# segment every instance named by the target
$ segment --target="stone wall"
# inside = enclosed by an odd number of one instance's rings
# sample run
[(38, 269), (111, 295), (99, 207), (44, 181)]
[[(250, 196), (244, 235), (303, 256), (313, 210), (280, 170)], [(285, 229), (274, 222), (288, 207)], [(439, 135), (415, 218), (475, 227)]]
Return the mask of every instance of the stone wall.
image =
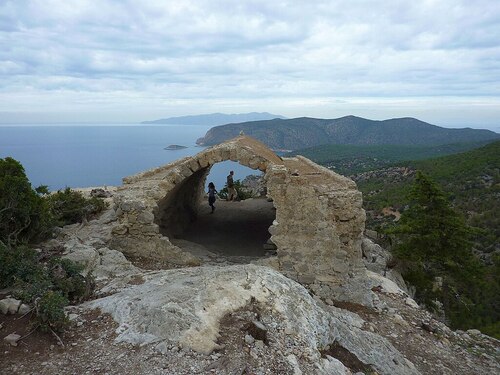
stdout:
[(172, 244), (169, 239), (181, 233), (189, 222), (196, 219), (198, 197), (203, 193), (204, 182), (213, 164), (226, 160), (237, 161), (246, 166), (263, 171), (269, 197), (273, 200), (276, 211), (276, 219), (269, 230), (277, 247), (277, 257), (267, 263), (290, 277), (304, 284), (340, 285), (348, 277), (362, 267), (361, 243), (365, 219), (361, 195), (353, 181), (317, 165), (304, 157), (280, 158), (260, 142), (245, 136), (241, 136), (227, 142), (207, 149), (194, 156), (124, 179), (124, 186), (120, 188), (115, 197), (119, 223), (113, 230), (113, 246), (128, 254), (165, 259), (173, 263), (194, 265), (200, 263), (195, 257)]
[(362, 267), (361, 260), (361, 244), (365, 218), (361, 194), (351, 180), (321, 167), (302, 157), (284, 159), (285, 166), (272, 166), (267, 174), (268, 195), (273, 199), (277, 214), (276, 221), (270, 229), (272, 241), (277, 245), (278, 253), (279, 270), (288, 276), (302, 283), (310, 284), (320, 282), (337, 284), (351, 271), (353, 273)]

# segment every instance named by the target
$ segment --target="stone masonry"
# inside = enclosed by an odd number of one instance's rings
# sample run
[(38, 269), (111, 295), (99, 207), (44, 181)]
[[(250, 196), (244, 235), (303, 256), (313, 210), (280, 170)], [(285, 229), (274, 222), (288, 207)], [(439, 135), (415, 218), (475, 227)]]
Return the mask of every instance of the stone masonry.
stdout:
[(194, 156), (181, 159), (167, 165), (125, 178), (115, 197), (115, 207), (118, 220), (112, 232), (111, 247), (121, 250), (125, 254), (166, 260), (177, 265), (199, 265), (200, 259), (172, 244), (170, 239), (180, 234), (198, 214), (198, 203), (204, 192), (205, 181), (213, 165), (226, 160), (237, 161), (241, 164), (264, 172), (268, 197), (272, 199), (276, 212), (276, 219), (269, 229), (271, 240), (277, 245), (277, 256), (267, 263), (287, 276), (305, 284), (338, 286), (362, 268), (361, 244), (366, 214), (362, 208), (362, 197), (353, 181), (318, 165), (303, 157), (281, 158), (260, 142), (247, 136), (241, 136), (206, 149)]

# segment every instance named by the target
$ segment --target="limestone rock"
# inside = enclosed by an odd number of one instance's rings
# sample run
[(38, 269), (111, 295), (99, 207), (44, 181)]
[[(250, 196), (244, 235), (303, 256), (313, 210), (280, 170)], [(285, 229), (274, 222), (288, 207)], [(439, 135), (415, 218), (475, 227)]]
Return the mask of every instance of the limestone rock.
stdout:
[(122, 277), (127, 275), (131, 275), (140, 273), (140, 270), (129, 262), (122, 253), (118, 251), (105, 248), (99, 249), (100, 261), (93, 270), (93, 274), (97, 280), (113, 278), (118, 277)]
[(268, 268), (252, 265), (239, 265), (223, 267), (205, 267), (169, 270), (144, 275), (145, 283), (127, 288), (113, 295), (85, 303), (85, 307), (90, 309), (97, 308), (112, 315), (119, 324), (117, 340), (141, 345), (154, 342), (160, 350), (166, 344), (190, 348), (202, 353), (210, 353), (217, 348), (221, 321), (225, 316), (245, 308), (258, 309), (261, 322), (267, 327), (281, 327), (281, 332), (288, 332), (303, 355), (297, 362), (297, 369), (307, 368), (309, 362), (302, 362), (307, 358), (326, 374), (332, 368), (341, 368), (337, 363), (329, 364), (321, 360), (320, 349), (334, 342), (338, 342), (365, 363), (371, 365), (379, 374), (419, 374), (387, 340), (358, 328), (361, 323), (349, 324), (359, 318), (345, 317), (341, 310), (324, 310), (301, 285)]
[(323, 358), (318, 366), (318, 370), (317, 375), (329, 375), (333, 374), (338, 375), (352, 375), (352, 372), (347, 368), (337, 359), (327, 355), (327, 358)]
[(76, 241), (71, 241), (65, 244), (66, 252), (62, 257), (70, 260), (84, 266), (84, 272), (86, 273), (96, 268), (99, 263), (99, 255), (95, 248), (89, 245), (79, 243), (75, 240)]
[(408, 292), (404, 281), (400, 273), (395, 270), (388, 267), (388, 265), (392, 260), (392, 256), (389, 251), (383, 248), (379, 245), (375, 243), (369, 238), (365, 237), (362, 241), (362, 251), (364, 264), (368, 270), (379, 274), (395, 282), (399, 288), (406, 292)]
[(19, 307), (18, 314), (22, 315), (26, 314), (31, 310), (30, 306), (29, 306), (25, 304), (21, 304)]
[(21, 337), (20, 335), (13, 333), (5, 337), (4, 336), (4, 341), (5, 341), (9, 344), (13, 346), (17, 346), (18, 345), (17, 343)]
[(8, 314), (16, 314), (18, 311), (21, 304), (21, 301), (11, 297), (0, 300), (0, 312), (5, 315)]

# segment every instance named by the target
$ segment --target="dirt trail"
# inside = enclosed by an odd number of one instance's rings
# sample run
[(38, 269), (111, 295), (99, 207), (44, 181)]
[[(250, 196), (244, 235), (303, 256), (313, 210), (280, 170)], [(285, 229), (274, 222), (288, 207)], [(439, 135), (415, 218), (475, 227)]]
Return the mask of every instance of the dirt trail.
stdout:
[(210, 208), (207, 201), (201, 202), (198, 219), (189, 227), (181, 238), (204, 246), (209, 251), (227, 256), (265, 256), (263, 245), (270, 237), (268, 230), (275, 218), (275, 210), (272, 203), (263, 198), (257, 198), (243, 201), (229, 202), (222, 200), (217, 200), (215, 204), (216, 209), (214, 214), (210, 214)]

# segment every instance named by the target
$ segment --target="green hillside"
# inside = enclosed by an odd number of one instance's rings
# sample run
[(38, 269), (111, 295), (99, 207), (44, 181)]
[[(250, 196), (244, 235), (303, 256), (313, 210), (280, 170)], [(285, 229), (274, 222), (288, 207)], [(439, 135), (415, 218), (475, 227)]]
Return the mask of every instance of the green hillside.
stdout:
[(200, 145), (214, 145), (237, 136), (242, 132), (261, 141), (273, 149), (288, 150), (295, 150), (327, 144), (367, 145), (381, 145), (385, 144), (404, 145), (437, 145), (466, 142), (492, 141), (500, 139), (500, 135), (492, 131), (466, 128), (460, 129), (454, 129), (444, 128), (412, 118), (402, 118), (376, 121), (353, 116), (347, 116), (342, 118), (332, 119), (319, 119), (306, 117), (290, 119), (278, 119), (221, 125), (211, 128), (205, 135), (196, 142)]
[(406, 204), (406, 193), (413, 180), (414, 170), (421, 170), (442, 186), (453, 204), (458, 209), (465, 215), (469, 224), (482, 230), (477, 237), (477, 248), (484, 253), (489, 253), (500, 249), (500, 197), (500, 140), (477, 149), (462, 153), (436, 158), (416, 161), (400, 162), (394, 167), (352, 175), (364, 195), (365, 205), (372, 219), (368, 225), (374, 226), (381, 223), (374, 219), (382, 208), (390, 206), (400, 209)]
[[(410, 211), (408, 194), (414, 182), (417, 170), (421, 170), (442, 187), (452, 206), (463, 214), (468, 224), (474, 229), (473, 238), (473, 246), (481, 264), (471, 276), (471, 284), (464, 287), (462, 295), (470, 299), (468, 304), (458, 305), (448, 311), (448, 318), (452, 317), (455, 325), (464, 329), (474, 327), (489, 335), (500, 338), (500, 214), (500, 140), (480, 148), (457, 154), (423, 160), (398, 162), (395, 166), (353, 175), (364, 198), (364, 205), (367, 212), (367, 228), (379, 231), (383, 228), (393, 228), (394, 220), (400, 212), (406, 213)], [(427, 269), (426, 273), (433, 274), (440, 269)]]
[(395, 163), (403, 161), (424, 159), (458, 153), (481, 147), (489, 142), (469, 142), (467, 143), (462, 143), (432, 146), (404, 145), (406, 146), (394, 145), (338, 145), (332, 144), (313, 147), (292, 152), (285, 156), (302, 155), (316, 162), (333, 169), (342, 174), (352, 174), (386, 167)]

